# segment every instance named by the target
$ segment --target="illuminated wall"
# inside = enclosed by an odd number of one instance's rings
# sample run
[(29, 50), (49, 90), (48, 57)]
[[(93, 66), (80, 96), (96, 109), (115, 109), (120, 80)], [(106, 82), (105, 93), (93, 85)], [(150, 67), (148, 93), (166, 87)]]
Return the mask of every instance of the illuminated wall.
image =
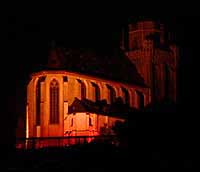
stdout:
[[(124, 103), (128, 103), (130, 107), (139, 108), (146, 105), (150, 103), (151, 97), (149, 89), (141, 87), (134, 85), (130, 85), (122, 83), (89, 76), (80, 74), (63, 71), (44, 71), (33, 74), (27, 88), (27, 120), (26, 124), (27, 129), (26, 134), (27, 137), (41, 137), (64, 136), (65, 131), (70, 129), (71, 124), (68, 123), (72, 122), (64, 119), (70, 118), (71, 114), (68, 114), (68, 107), (74, 102), (75, 98), (81, 99), (85, 98), (94, 102), (98, 100), (105, 100), (109, 104), (116, 100), (117, 97), (121, 97)], [(89, 116), (87, 115), (82, 115), (78, 113), (74, 119), (73, 130), (87, 130), (92, 128), (88, 126), (88, 119), (84, 118)], [(93, 122), (93, 127), (96, 133), (99, 133), (100, 128), (98, 127), (107, 122), (104, 121), (100, 122), (101, 120), (101, 116), (99, 122), (94, 121), (98, 119), (96, 114), (90, 114)]]

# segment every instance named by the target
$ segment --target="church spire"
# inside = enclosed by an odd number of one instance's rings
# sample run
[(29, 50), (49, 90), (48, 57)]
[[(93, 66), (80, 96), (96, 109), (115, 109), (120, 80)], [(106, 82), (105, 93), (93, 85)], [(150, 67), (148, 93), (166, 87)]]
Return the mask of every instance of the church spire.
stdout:
[(52, 40), (50, 44), (51, 45), (51, 49), (54, 49), (56, 46), (56, 41), (54, 40)]
[(52, 40), (50, 44), (50, 49), (48, 55), (48, 65), (46, 65), (50, 68), (56, 68), (54, 69), (62, 68), (64, 64), (63, 63), (64, 59), (64, 55), (60, 48), (59, 49), (56, 45), (56, 41), (54, 40)]

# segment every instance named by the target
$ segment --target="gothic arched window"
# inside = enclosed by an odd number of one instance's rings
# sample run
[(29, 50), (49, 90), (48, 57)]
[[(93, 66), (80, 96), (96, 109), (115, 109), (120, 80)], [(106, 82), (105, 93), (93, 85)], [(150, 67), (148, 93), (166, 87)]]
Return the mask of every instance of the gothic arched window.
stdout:
[(81, 91), (80, 89), (81, 95), (81, 99), (86, 99), (86, 86), (84, 82), (78, 79), (79, 84), (80, 82)]
[(36, 125), (40, 125), (40, 116), (41, 108), (40, 110), (41, 96), (41, 81), (42, 83), (45, 79), (45, 76), (43, 76), (39, 78), (36, 85)]
[(94, 83), (92, 83), (93, 88), (94, 86), (95, 94), (95, 100), (96, 102), (100, 100), (100, 90), (98, 85)]
[(36, 85), (36, 125), (40, 125), (40, 99), (41, 95), (40, 97), (41, 91), (40, 86), (40, 82), (39, 79)]
[(122, 90), (124, 101), (125, 104), (130, 105), (130, 98), (129, 93), (127, 89), (122, 87)]
[(59, 84), (57, 80), (53, 79), (50, 84), (50, 124), (58, 124), (59, 122)]
[(114, 88), (109, 85), (107, 85), (108, 90), (109, 92), (109, 96), (110, 104), (113, 104), (115, 102), (116, 98), (116, 93), (114, 89)]

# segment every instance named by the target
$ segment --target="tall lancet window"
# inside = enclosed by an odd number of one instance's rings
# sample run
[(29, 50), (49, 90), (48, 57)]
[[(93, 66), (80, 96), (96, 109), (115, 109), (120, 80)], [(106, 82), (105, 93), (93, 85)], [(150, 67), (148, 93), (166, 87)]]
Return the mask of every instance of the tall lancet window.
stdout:
[(122, 91), (124, 100), (124, 102), (126, 105), (130, 105), (130, 98), (128, 90), (126, 88), (122, 87)]
[(165, 98), (169, 98), (170, 90), (170, 70), (168, 65), (165, 65), (164, 68), (165, 68), (164, 71), (165, 69), (164, 73), (165, 77), (164, 75), (165, 87)]
[(40, 84), (40, 80), (39, 79), (36, 85), (36, 125), (40, 125), (40, 106), (41, 92)]
[(107, 85), (108, 90), (109, 94), (108, 94), (110, 102), (110, 104), (113, 104), (115, 102), (116, 98), (116, 93), (114, 89), (114, 88), (109, 85)]
[(79, 84), (80, 82), (80, 87), (81, 91), (80, 89), (81, 95), (81, 99), (83, 99), (81, 100), (86, 99), (86, 86), (84, 82), (78, 79)]
[(94, 87), (94, 92), (95, 100), (96, 102), (100, 100), (100, 90), (98, 85), (92, 82), (92, 86)]
[(36, 85), (36, 125), (40, 125), (40, 121), (41, 111), (41, 107), (40, 107), (42, 102), (41, 99), (41, 81), (42, 83), (45, 79), (45, 76), (43, 76), (39, 78)]
[(57, 80), (53, 79), (50, 84), (50, 124), (58, 124), (59, 122), (59, 84)]

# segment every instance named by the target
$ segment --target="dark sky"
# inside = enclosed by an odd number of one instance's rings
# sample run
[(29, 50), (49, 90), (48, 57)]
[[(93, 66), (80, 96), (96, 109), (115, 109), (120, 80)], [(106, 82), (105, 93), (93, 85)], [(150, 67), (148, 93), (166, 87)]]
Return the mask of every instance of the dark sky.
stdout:
[[(9, 21), (9, 32), (8, 37), (14, 51), (12, 51), (12, 60), (15, 73), (16, 84), (16, 88), (21, 90), (26, 82), (29, 74), (33, 69), (33, 68), (41, 63), (45, 63), (47, 59), (47, 55), (49, 44), (51, 40), (56, 40), (57, 44), (64, 45), (67, 47), (91, 47), (97, 48), (103, 51), (111, 49), (118, 46), (120, 28), (129, 21), (130, 17), (134, 19), (149, 18), (158, 19), (164, 22), (170, 29), (176, 33), (177, 39), (178, 42), (184, 52), (184, 57), (182, 57), (182, 62), (185, 70), (189, 70), (192, 61), (195, 56), (191, 54), (196, 52), (192, 51), (197, 47), (195, 38), (198, 31), (198, 28), (196, 22), (199, 18), (198, 16), (174, 15), (169, 16), (165, 15), (160, 16), (152, 15), (137, 15), (127, 14), (121, 15), (116, 13), (110, 14), (96, 14), (92, 15), (88, 14), (81, 14), (71, 15), (63, 12), (59, 14), (49, 13), (50, 14), (31, 13), (25, 14), (21, 13), (17, 13), (8, 17)], [(21, 95), (21, 91), (16, 93)]]
[[(165, 13), (147, 14), (145, 10), (136, 13), (137, 7), (133, 7), (132, 12), (129, 5), (116, 8), (114, 4), (104, 9), (103, 6), (98, 8), (98, 4), (93, 7), (84, 8), (73, 6), (74, 8), (70, 6), (65, 6), (65, 9), (55, 8), (47, 9), (46, 11), (42, 8), (38, 9), (33, 7), (29, 8), (28, 7), (20, 9), (14, 7), (13, 5), (10, 13), (6, 14), (6, 20), (7, 24), (6, 29), (6, 37), (8, 44), (6, 51), (8, 58), (5, 59), (5, 66), (7, 66), (7, 73), (5, 79), (8, 81), (5, 89), (10, 91), (6, 95), (6, 112), (8, 111), (10, 115), (9, 117), (15, 126), (16, 116), (22, 116), (25, 114), (26, 92), (26, 86), (30, 74), (34, 67), (41, 63), (45, 63), (47, 59), (47, 55), (49, 44), (51, 40), (56, 40), (57, 44), (64, 45), (67, 47), (88, 47), (97, 48), (103, 51), (107, 51), (118, 45), (119, 32), (122, 26), (128, 22), (131, 17), (134, 19), (150, 18), (163, 21), (169, 28), (176, 33), (177, 41), (181, 48), (181, 72), (180, 79), (181, 101), (182, 105), (188, 105), (183, 107), (188, 109), (193, 106), (194, 99), (192, 98), (198, 93), (193, 91), (197, 90), (196, 77), (198, 69), (193, 67), (198, 57), (198, 53), (199, 29), (198, 22), (200, 18), (197, 14), (191, 13), (187, 13), (183, 10), (180, 12), (174, 10), (174, 8)], [(191, 89), (193, 90), (191, 94)]]

